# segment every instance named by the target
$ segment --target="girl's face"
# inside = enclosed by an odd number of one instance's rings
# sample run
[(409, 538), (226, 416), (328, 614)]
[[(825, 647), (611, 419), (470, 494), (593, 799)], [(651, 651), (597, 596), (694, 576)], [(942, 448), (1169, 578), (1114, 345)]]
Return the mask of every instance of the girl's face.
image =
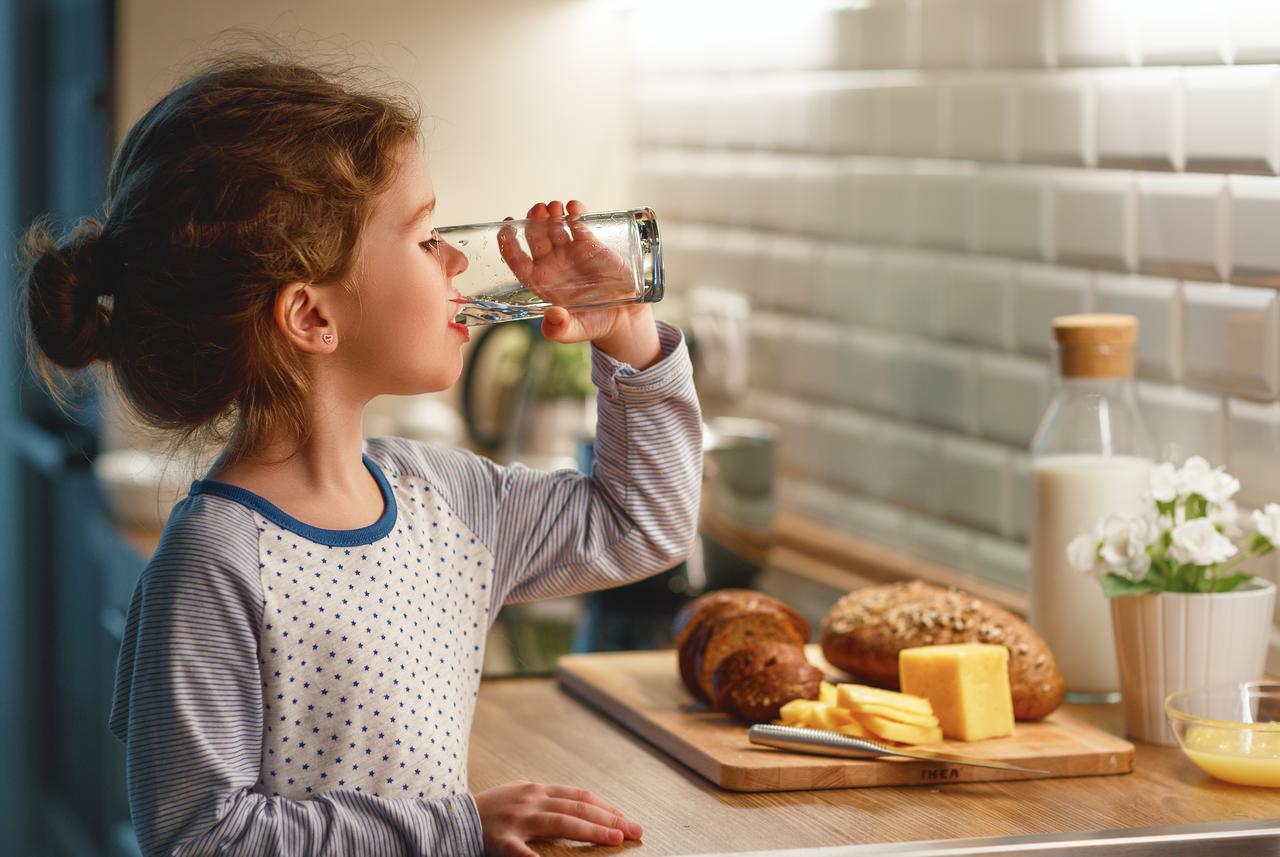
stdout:
[(410, 395), (446, 389), (458, 379), (462, 364), (460, 349), (469, 337), (465, 326), (451, 324), (458, 307), (449, 300), (458, 295), (450, 280), (467, 268), (466, 256), (436, 239), (434, 218), (435, 194), (422, 152), (415, 143), (402, 148), (401, 167), (393, 183), (380, 195), (360, 239), (354, 275), (356, 287), (344, 309), (342, 325), (337, 329), (338, 350), (358, 392), (370, 397), (381, 394)]

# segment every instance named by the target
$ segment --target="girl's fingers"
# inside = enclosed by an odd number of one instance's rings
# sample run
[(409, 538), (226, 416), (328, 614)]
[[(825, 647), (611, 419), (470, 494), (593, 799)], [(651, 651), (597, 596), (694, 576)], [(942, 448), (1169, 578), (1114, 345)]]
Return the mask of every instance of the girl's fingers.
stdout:
[(558, 798), (548, 798), (545, 805), (547, 810), (579, 818), (592, 823), (619, 830), (628, 838), (639, 838), (638, 825), (628, 821), (618, 812), (587, 801)]
[[(556, 222), (547, 224), (546, 232), (551, 243), (556, 246), (560, 246), (570, 243), (572, 239), (563, 221), (557, 220)], [(560, 201), (554, 200), (547, 206), (549, 217), (558, 219), (565, 217), (565, 209)]]
[(500, 842), (500, 857), (537, 857), (537, 854), (518, 838), (510, 838)]
[[(549, 797), (575, 801), (588, 802), (621, 816), (621, 810), (585, 788), (551, 784), (546, 787), (546, 792)], [(559, 307), (553, 309), (559, 312), (563, 312), (568, 316), (568, 312)]]
[(580, 818), (545, 810), (534, 815), (529, 820), (527, 831), (531, 838), (561, 838), (607, 845), (617, 845), (623, 841), (624, 836), (621, 830), (586, 821)]
[(548, 216), (548, 209), (544, 204), (538, 203), (529, 210), (525, 231), (525, 239), (532, 256), (536, 261), (551, 250), (551, 243), (546, 234), (546, 226), (545, 222)]

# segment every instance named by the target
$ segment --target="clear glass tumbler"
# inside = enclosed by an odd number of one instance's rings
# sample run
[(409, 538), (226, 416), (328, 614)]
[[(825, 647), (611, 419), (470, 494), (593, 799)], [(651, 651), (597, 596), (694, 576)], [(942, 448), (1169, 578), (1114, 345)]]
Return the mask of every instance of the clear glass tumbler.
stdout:
[(470, 326), (541, 317), (550, 305), (573, 310), (661, 300), (664, 292), (661, 250), (655, 214), (647, 208), (535, 220), (525, 219), (439, 228), (439, 239), (467, 257), (467, 268), (452, 279), (460, 294), (455, 322)]

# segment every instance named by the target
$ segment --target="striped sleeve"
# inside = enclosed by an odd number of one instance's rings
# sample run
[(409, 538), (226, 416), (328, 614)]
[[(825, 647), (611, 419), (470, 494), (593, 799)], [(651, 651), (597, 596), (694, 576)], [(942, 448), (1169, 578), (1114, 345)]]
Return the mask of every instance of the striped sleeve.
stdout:
[(175, 508), (161, 543), (133, 592), (119, 658), (109, 729), (126, 747), (126, 771), (129, 803), (142, 853), (147, 857), (217, 855), (361, 857), (435, 854), (482, 855), (482, 826), (471, 795), (464, 793), (439, 800), (384, 799), (349, 791), (330, 791), (304, 801), (275, 798), (251, 791), (259, 779), (264, 714), (258, 643), (264, 603), (259, 572), (256, 526), (249, 511), (219, 497), (188, 497)]
[(641, 372), (593, 348), (593, 381), (599, 390), (594, 472), (588, 476), (572, 470), (535, 471), (518, 464), (504, 467), (461, 450), (445, 450), (396, 439), (384, 439), (396, 466), (416, 470), (429, 478), (435, 473), (454, 508), (494, 554), (494, 616), (501, 604), (535, 600), (619, 586), (665, 571), (688, 557), (696, 535), (702, 466), (701, 415), (686, 344), (679, 329), (659, 321), (662, 358)]

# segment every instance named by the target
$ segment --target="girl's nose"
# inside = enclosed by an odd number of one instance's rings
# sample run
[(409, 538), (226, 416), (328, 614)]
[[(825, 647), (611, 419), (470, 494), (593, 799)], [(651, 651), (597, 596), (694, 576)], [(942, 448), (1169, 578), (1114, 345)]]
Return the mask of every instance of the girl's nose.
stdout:
[(462, 273), (467, 269), (469, 262), (465, 254), (452, 245), (447, 243), (443, 243), (444, 263), (445, 272), (449, 276), (455, 276)]

